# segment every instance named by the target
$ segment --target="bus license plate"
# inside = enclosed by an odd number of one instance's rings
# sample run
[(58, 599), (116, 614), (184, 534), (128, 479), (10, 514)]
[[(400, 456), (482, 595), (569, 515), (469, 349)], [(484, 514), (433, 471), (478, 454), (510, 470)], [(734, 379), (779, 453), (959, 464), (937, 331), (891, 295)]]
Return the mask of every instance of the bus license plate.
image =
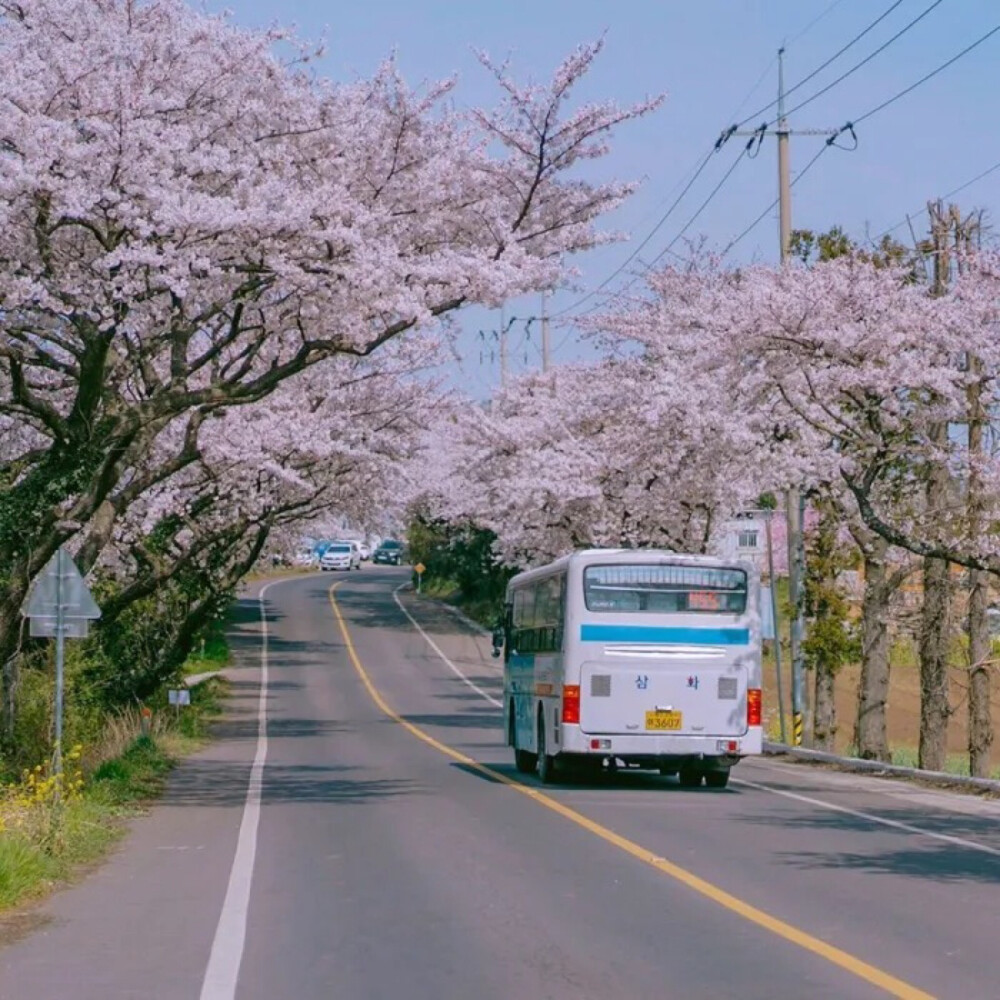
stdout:
[(645, 715), (645, 725), (647, 730), (680, 730), (682, 727), (682, 713), (679, 711), (648, 711)]

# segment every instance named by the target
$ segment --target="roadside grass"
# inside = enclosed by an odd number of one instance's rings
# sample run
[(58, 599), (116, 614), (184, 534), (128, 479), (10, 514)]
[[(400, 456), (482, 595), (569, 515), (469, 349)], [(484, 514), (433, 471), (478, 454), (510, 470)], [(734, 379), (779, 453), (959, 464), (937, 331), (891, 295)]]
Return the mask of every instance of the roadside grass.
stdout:
[[(491, 629), (496, 622), (497, 609), (495, 602), (484, 600), (472, 600), (464, 597), (461, 590), (455, 582), (450, 580), (434, 579), (424, 579), (421, 588), (421, 595), (445, 602), (457, 608), (474, 621), (486, 629)], [(416, 582), (414, 575), (414, 587)]]
[(61, 865), (57, 859), (45, 853), (42, 848), (20, 835), (5, 833), (0, 835), (0, 909), (5, 909), (38, 894), (39, 890), (54, 883), (58, 879)]
[(199, 649), (188, 658), (183, 667), (183, 675), (188, 676), (220, 669), (229, 662), (229, 652), (224, 633), (224, 624), (220, 622), (214, 626), (206, 637), (201, 643)]
[[(192, 690), (192, 703), (176, 715), (164, 705), (153, 717), (144, 734), (142, 715), (134, 709), (110, 717), (99, 745), (78, 750), (79, 770), (67, 760), (67, 778), (79, 777), (79, 787), (70, 779), (54, 794), (55, 781), (43, 765), (0, 791), (0, 912), (35, 899), (78, 878), (106, 856), (127, 830), (127, 819), (141, 814), (162, 793), (169, 773), (180, 759), (206, 743), (210, 722), (219, 716), (227, 682), (215, 677)], [(212, 653), (216, 667), (223, 665), (228, 657), (215, 648)]]
[[(918, 751), (916, 747), (908, 746), (895, 746), (891, 747), (892, 764), (901, 766), (914, 768), (918, 767)], [(969, 758), (967, 754), (955, 753), (948, 753), (944, 769), (945, 773), (969, 777), (970, 773)], [(991, 770), (990, 777), (995, 780), (1000, 780), (1000, 766)]]

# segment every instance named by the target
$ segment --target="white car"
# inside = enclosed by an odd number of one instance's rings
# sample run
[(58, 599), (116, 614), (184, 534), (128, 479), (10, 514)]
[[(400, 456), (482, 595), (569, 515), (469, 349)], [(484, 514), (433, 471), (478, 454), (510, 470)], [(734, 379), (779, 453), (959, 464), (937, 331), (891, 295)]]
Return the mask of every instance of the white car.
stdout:
[(357, 557), (357, 568), (360, 569), (360, 564), (364, 559), (363, 544), (357, 540), (353, 539), (339, 539), (333, 544), (346, 544), (351, 546)]
[(334, 542), (326, 550), (320, 560), (320, 569), (324, 571), (360, 569), (361, 565), (360, 554), (356, 545), (349, 542)]
[(316, 568), (319, 564), (319, 558), (315, 552), (311, 550), (305, 550), (296, 554), (293, 561), (294, 565), (301, 568)]
[(368, 561), (371, 557), (371, 550), (367, 543), (363, 542), (359, 542), (359, 548), (360, 556), (363, 561)]

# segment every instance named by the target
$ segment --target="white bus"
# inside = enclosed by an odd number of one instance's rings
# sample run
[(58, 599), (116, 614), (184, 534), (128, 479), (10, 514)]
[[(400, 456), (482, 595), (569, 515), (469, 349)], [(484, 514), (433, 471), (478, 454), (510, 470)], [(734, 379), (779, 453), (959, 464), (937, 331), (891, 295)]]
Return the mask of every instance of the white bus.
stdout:
[(563, 766), (655, 768), (662, 774), (677, 774), (683, 786), (725, 788), (731, 767), (743, 757), (762, 752), (761, 701), (762, 668), (758, 578), (752, 563), (653, 550), (592, 549), (576, 552), (553, 563), (515, 576), (508, 585), (503, 626), (494, 632), (494, 655), (504, 655), (504, 716), (507, 744), (514, 748), (516, 768), (524, 774), (537, 771), (542, 782), (551, 782)]

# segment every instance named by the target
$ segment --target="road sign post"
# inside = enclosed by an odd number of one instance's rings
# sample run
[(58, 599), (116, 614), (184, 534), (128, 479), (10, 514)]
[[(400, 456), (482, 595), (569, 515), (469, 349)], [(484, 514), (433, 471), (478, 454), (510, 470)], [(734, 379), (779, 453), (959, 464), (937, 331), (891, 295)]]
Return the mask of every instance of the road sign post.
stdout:
[(55, 701), (53, 773), (57, 775), (62, 773), (62, 751), (65, 657), (65, 639), (87, 636), (88, 621), (100, 618), (100, 611), (82, 575), (69, 554), (61, 547), (35, 580), (22, 614), (29, 618), (31, 637), (55, 637)]
[(417, 583), (416, 590), (418, 594), (421, 593), (422, 576), (426, 568), (423, 564), (418, 562), (414, 567), (414, 570), (417, 576)]
[(65, 554), (61, 546), (56, 555), (56, 614), (55, 637), (56, 648), (55, 707), (55, 740), (53, 770), (56, 775), (62, 772), (62, 739), (64, 683), (65, 618), (64, 593), (65, 589), (64, 572), (64, 562)]

